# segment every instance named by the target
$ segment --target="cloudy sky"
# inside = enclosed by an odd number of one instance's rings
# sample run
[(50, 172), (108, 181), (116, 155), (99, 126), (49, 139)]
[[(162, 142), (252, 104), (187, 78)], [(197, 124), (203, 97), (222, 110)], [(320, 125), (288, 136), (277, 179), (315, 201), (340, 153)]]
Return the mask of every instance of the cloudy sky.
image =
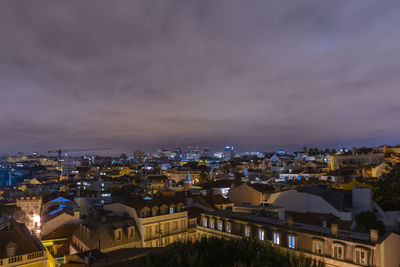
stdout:
[(154, 150), (161, 145), (169, 146), (196, 143), (218, 150), (227, 144), (233, 144), (242, 149), (270, 151), (278, 148), (295, 149), (304, 146), (323, 147), (400, 144), (400, 0), (329, 1), (310, 0), (282, 1), (191, 0), (35, 1), (3, 0), (0, 4), (0, 153), (30, 152), (61, 148), (111, 147), (115, 153), (124, 152), (131, 153), (136, 149)]

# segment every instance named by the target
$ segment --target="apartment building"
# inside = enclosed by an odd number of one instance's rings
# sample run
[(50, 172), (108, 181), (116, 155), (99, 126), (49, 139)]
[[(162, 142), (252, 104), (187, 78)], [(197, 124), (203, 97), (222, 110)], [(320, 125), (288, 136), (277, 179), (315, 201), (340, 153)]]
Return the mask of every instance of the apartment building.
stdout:
[(97, 215), (86, 218), (74, 232), (72, 236), (72, 242), (70, 246), (70, 254), (96, 249), (102, 252), (107, 252), (117, 250), (117, 249), (142, 247), (140, 235), (135, 221), (131, 218), (112, 215)]
[(198, 238), (216, 237), (229, 239), (240, 238), (253, 238), (263, 242), (267, 242), (293, 253), (303, 253), (307, 256), (322, 260), (326, 263), (326, 266), (340, 266), (349, 267), (356, 266), (397, 267), (400, 263), (400, 256), (398, 252), (400, 245), (400, 235), (393, 233), (388, 233), (380, 237), (377, 231), (372, 229), (370, 233), (361, 233), (339, 230), (337, 224), (332, 224), (331, 227), (326, 227), (296, 223), (290, 218), (283, 220), (275, 218), (249, 214), (245, 214), (229, 210), (219, 210), (212, 212), (205, 212), (201, 214), (201, 221), (197, 228), (197, 232)]
[(45, 248), (37, 238), (29, 233), (25, 225), (17, 222), (13, 219), (8, 217), (0, 217), (0, 266), (4, 267), (19, 266), (42, 267), (49, 267), (54, 266), (54, 261), (50, 253)]
[(148, 197), (144, 199), (137, 199), (123, 203), (116, 203), (105, 205), (104, 210), (111, 211), (116, 214), (122, 216), (124, 215), (134, 219), (139, 230), (143, 247), (162, 247), (179, 240), (187, 240), (188, 222), (188, 213), (184, 208), (184, 203), (173, 199), (162, 198), (158, 197), (153, 199)]
[(27, 227), (29, 231), (33, 231), (39, 235), (40, 234), (41, 224), (41, 217), (40, 217), (42, 205), (42, 197), (40, 196), (25, 196), (18, 198), (16, 201), (17, 206), (26, 214), (26, 219), (24, 222)]

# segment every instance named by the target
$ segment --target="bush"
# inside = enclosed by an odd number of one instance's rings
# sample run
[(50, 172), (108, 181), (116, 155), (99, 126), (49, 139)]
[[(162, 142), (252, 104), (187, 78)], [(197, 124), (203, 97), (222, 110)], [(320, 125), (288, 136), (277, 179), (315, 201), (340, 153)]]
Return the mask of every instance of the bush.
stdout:
[(326, 265), (323, 262), (314, 260), (301, 254), (297, 255), (287, 253), (278, 248), (266, 243), (261, 243), (255, 240), (244, 239), (238, 240), (227, 240), (215, 238), (204, 239), (194, 243), (188, 242), (176, 242), (167, 247), (163, 253), (153, 253), (146, 256), (139, 261), (138, 266), (189, 266), (193, 267), (202, 266), (233, 266), (237, 267), (248, 266), (256, 267), (257, 266), (271, 266), (269, 267), (283, 266), (304, 267), (308, 266), (313, 267), (322, 267)]

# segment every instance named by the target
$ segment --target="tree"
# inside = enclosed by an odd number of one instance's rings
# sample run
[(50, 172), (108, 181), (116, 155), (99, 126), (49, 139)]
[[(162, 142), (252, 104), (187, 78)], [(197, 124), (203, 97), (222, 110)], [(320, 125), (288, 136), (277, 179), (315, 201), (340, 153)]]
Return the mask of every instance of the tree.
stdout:
[(356, 223), (355, 231), (360, 232), (369, 233), (371, 229), (375, 229), (379, 231), (379, 234), (383, 234), (387, 231), (386, 230), (385, 226), (382, 221), (378, 220), (376, 215), (372, 212), (368, 211), (367, 212), (363, 212), (359, 214), (355, 217)]
[(139, 187), (135, 185), (125, 185), (121, 187), (112, 191), (112, 196), (115, 197), (123, 199), (128, 198), (134, 196), (139, 192), (140, 192), (140, 187)]
[(200, 183), (204, 183), (208, 181), (209, 179), (208, 174), (203, 170), (202, 170), (199, 176), (199, 181)]
[(379, 181), (375, 184), (374, 191), (374, 198), (381, 208), (385, 210), (400, 210), (400, 163), (398, 163), (387, 173), (382, 176)]
[(307, 147), (305, 146), (303, 146), (302, 152), (305, 153), (307, 153)]
[(288, 252), (284, 252), (278, 248), (266, 243), (262, 243), (258, 241), (249, 239), (229, 240), (214, 238), (204, 238), (194, 243), (188, 242), (176, 242), (167, 247), (162, 253), (152, 253), (144, 257), (138, 262), (138, 266), (188, 266), (192, 267), (209, 266), (264, 266), (268, 267), (283, 266), (304, 266), (321, 267), (325, 266), (324, 262), (318, 261), (303, 255), (289, 254)]

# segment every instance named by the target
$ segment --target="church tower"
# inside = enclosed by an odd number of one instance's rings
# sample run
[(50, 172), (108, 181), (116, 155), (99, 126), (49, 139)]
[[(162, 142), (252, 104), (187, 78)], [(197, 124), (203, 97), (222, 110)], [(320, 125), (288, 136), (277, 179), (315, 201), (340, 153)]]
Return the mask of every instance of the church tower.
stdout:
[(192, 182), (189, 171), (188, 171), (186, 175), (186, 177), (184, 181), (184, 190), (187, 191), (191, 188), (192, 184)]

